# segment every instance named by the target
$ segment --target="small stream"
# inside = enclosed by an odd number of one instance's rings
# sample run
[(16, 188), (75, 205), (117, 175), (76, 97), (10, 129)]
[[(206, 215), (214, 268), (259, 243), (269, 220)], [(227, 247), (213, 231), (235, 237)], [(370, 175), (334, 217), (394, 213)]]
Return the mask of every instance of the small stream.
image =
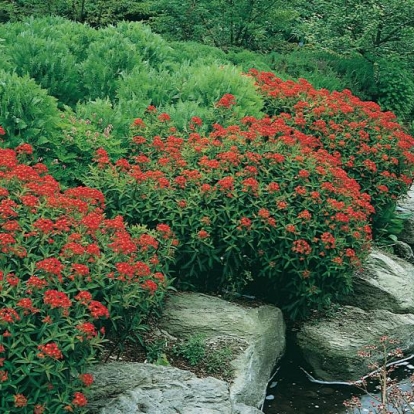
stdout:
[[(288, 346), (288, 350), (280, 363), (279, 368), (275, 376), (269, 385), (267, 392), (267, 399), (263, 408), (264, 413), (269, 414), (344, 414), (348, 413), (343, 403), (354, 395), (360, 397), (362, 402), (362, 406), (361, 413), (368, 413), (372, 406), (372, 398), (368, 396), (356, 387), (350, 386), (338, 386), (317, 384), (309, 381), (305, 374), (300, 368), (302, 366), (309, 372), (311, 372), (304, 361), (302, 360), (298, 351), (294, 346)], [(413, 365), (407, 363), (405, 366), (398, 369), (398, 378), (406, 378), (414, 372), (414, 362)], [(406, 383), (405, 390), (412, 388), (408, 382), (403, 380), (402, 383)]]
[(270, 385), (268, 389), (268, 398), (274, 397), (274, 400), (266, 400), (263, 410), (266, 414), (346, 414), (346, 411), (343, 402), (355, 395), (360, 395), (359, 391), (356, 387), (322, 385), (313, 383), (308, 380), (305, 374), (301, 371), (297, 360), (285, 356), (281, 363), (280, 368)]

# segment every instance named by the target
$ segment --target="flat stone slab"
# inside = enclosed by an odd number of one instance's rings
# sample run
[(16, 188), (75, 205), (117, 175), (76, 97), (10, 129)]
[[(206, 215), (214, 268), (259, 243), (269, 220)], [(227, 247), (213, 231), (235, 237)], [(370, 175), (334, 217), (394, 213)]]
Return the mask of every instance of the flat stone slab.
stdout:
[(225, 413), (236, 414), (231, 403), (229, 389), (227, 383), (211, 377), (205, 378), (197, 378), (195, 374), (175, 368), (169, 367), (156, 366), (151, 364), (113, 362), (94, 367), (93, 374), (95, 378), (88, 408), (90, 413), (109, 414), (137, 414), (141, 413), (152, 414), (221, 414)]
[(286, 344), (285, 333), (286, 329), (282, 313), (278, 308), (268, 305), (254, 307), (242, 306), (219, 298), (196, 293), (187, 293), (174, 294), (167, 302), (160, 323), (160, 327), (171, 335), (180, 338), (185, 338), (195, 334), (204, 334), (209, 340), (228, 338), (243, 344), (242, 351), (232, 363), (235, 370), (235, 378), (230, 387), (230, 392), (233, 402), (255, 407), (260, 407), (266, 397), (266, 387), (274, 368), (284, 352)]
[[(414, 350), (414, 314), (395, 314), (383, 309), (367, 311), (352, 306), (344, 306), (331, 317), (304, 323), (297, 335), (297, 343), (300, 348), (305, 359), (312, 368), (316, 378), (329, 381), (355, 381), (373, 370), (368, 365), (366, 360), (358, 356), (358, 352), (366, 345), (378, 345), (379, 338), (385, 335), (400, 340), (399, 346), (407, 354)], [(377, 360), (381, 361), (379, 354)]]

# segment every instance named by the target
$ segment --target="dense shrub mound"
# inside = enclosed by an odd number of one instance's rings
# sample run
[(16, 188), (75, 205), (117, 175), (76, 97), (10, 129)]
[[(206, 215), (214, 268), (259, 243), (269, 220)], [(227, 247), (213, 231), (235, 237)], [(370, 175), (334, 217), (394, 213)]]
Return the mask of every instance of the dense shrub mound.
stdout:
[[(84, 371), (95, 361), (105, 331), (122, 341), (129, 337), (138, 336), (150, 311), (159, 306), (167, 288), (167, 282), (161, 270), (166, 271), (172, 235), (165, 224), (159, 232), (148, 232), (142, 227), (134, 227), (128, 231), (121, 216), (107, 220), (103, 214), (104, 196), (97, 190), (84, 187), (73, 188), (63, 192), (43, 164), (28, 165), (26, 161), (31, 158), (32, 147), (26, 143), (15, 149), (0, 149), (0, 382), (1, 394), (0, 411), (11, 413), (46, 413), (81, 412), (87, 403), (83, 390), (93, 382), (93, 377)], [(0, 126), (0, 135), (5, 133)]]
[[(371, 237), (369, 218), (373, 211), (369, 195), (360, 192), (360, 185), (339, 166), (341, 160), (322, 149), (316, 150), (318, 140), (302, 133), (286, 124), (284, 118), (258, 120), (251, 117), (243, 118), (240, 124), (227, 127), (215, 124), (211, 133), (207, 137), (197, 133), (203, 121), (194, 117), (189, 127), (192, 133), (180, 135), (165, 113), (158, 114), (152, 106), (144, 119), (136, 119), (133, 126), (133, 135), (129, 157), (112, 164), (104, 150), (98, 152), (96, 165), (85, 179), (87, 184), (96, 186), (105, 194), (108, 209), (114, 214), (121, 212), (131, 223), (142, 222), (153, 228), (160, 221), (168, 223), (179, 239), (176, 264), (177, 277), (184, 284), (192, 284), (203, 289), (225, 288), (240, 291), (247, 284), (264, 285), (273, 292), (273, 298), (294, 316), (305, 312), (311, 306), (321, 307), (351, 290), (351, 271), (366, 253)], [(217, 108), (228, 112), (235, 103), (234, 95), (226, 95), (217, 103)]]
[(387, 210), (394, 208), (396, 199), (406, 193), (413, 180), (414, 152), (414, 138), (406, 133), (404, 129), (397, 123), (395, 115), (390, 112), (381, 112), (380, 107), (372, 102), (365, 102), (354, 96), (348, 90), (331, 93), (323, 89), (317, 90), (304, 79), (297, 81), (283, 81), (272, 73), (253, 70), (249, 72), (256, 80), (259, 91), (263, 94), (266, 101), (266, 113), (272, 116), (278, 116), (282, 114), (287, 124), (306, 134), (310, 134), (319, 139), (319, 147), (324, 149), (337, 158), (343, 168), (360, 184), (363, 191), (371, 195), (372, 202), (376, 210), (376, 220), (380, 220)]

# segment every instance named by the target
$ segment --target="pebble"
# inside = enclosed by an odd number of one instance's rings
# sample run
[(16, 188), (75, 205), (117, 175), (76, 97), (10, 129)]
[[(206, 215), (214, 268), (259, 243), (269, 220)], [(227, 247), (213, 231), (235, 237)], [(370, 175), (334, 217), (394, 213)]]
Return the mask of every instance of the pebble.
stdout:
[(268, 400), (274, 400), (275, 396), (274, 398), (274, 395), (269, 394), (271, 395), (267, 395), (265, 399)]
[(413, 370), (414, 368), (414, 366), (410, 364), (406, 366), (408, 367), (407, 368), (411, 370)]
[(271, 383), (269, 387), (269, 388), (273, 388), (276, 387), (276, 386), (278, 382), (276, 381), (275, 381)]

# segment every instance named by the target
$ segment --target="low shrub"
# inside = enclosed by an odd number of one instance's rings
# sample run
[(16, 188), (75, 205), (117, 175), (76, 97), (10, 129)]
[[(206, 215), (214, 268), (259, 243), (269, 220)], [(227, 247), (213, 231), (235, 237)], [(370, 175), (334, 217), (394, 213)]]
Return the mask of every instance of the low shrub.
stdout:
[(306, 134), (314, 135), (318, 140), (317, 147), (324, 149), (337, 158), (339, 163), (360, 185), (362, 190), (370, 195), (376, 211), (375, 222), (381, 222), (381, 216), (394, 209), (397, 198), (406, 194), (413, 180), (414, 166), (414, 138), (407, 133), (402, 126), (397, 123), (395, 115), (390, 112), (383, 112), (375, 102), (363, 102), (348, 90), (331, 93), (323, 89), (317, 90), (303, 78), (297, 82), (281, 80), (272, 73), (250, 71), (256, 80), (258, 89), (266, 99), (266, 111), (270, 116), (283, 114), (287, 124)]
[[(352, 270), (366, 254), (371, 236), (368, 220), (372, 210), (369, 196), (360, 192), (360, 186), (339, 167), (340, 160), (324, 150), (313, 150), (319, 140), (302, 133), (286, 124), (283, 117), (259, 120), (252, 117), (243, 118), (241, 124), (224, 127), (216, 123), (209, 135), (200, 135), (197, 128), (202, 128), (202, 120), (194, 117), (187, 129), (193, 132), (181, 136), (166, 113), (157, 113), (155, 108), (150, 107), (145, 119), (135, 119), (129, 157), (112, 164), (103, 149), (98, 152), (97, 164), (85, 178), (85, 183), (97, 187), (106, 195), (108, 211), (121, 213), (131, 223), (140, 221), (154, 229), (159, 222), (168, 223), (179, 240), (175, 268), (181, 286), (192, 285), (200, 289), (214, 290), (222, 288), (239, 291), (247, 285), (266, 286), (273, 300), (290, 312), (293, 317), (305, 314), (312, 306), (323, 307), (333, 299), (350, 292)], [(234, 96), (226, 94), (216, 105), (217, 110), (231, 113), (231, 107), (236, 104)]]
[[(149, 314), (159, 307), (168, 287), (167, 281), (161, 270), (167, 270), (171, 249), (171, 232), (166, 232), (166, 224), (159, 233), (147, 231), (145, 227), (136, 226), (128, 230), (120, 216), (107, 220), (103, 214), (104, 198), (99, 191), (84, 187), (72, 188), (62, 192), (57, 181), (50, 176), (43, 164), (28, 165), (32, 155), (31, 145), (23, 144), (15, 149), (0, 149), (0, 379), (2, 395), (0, 411), (10, 413), (42, 413), (85, 412), (86, 399), (85, 390), (94, 380), (87, 371), (96, 360), (104, 338), (104, 332), (122, 342), (128, 339), (139, 340)], [(4, 134), (4, 129), (0, 127), (0, 134)]]
[(47, 91), (43, 89), (27, 76), (20, 77), (16, 74), (12, 73), (8, 73), (0, 70), (0, 124), (8, 133), (5, 143), (8, 147), (15, 147), (23, 142), (27, 142), (34, 146), (39, 153), (43, 148), (46, 149), (51, 138), (58, 134), (60, 119), (59, 112), (56, 99), (48, 95)]
[(120, 138), (115, 137), (113, 133), (113, 124), (108, 124), (104, 125), (91, 114), (91, 118), (82, 119), (74, 112), (70, 108), (66, 108), (66, 111), (61, 113), (60, 132), (52, 138), (48, 151), (43, 152), (43, 158), (54, 178), (58, 180), (61, 185), (66, 187), (80, 185), (80, 177), (87, 172), (96, 150), (101, 147), (107, 150), (110, 155), (113, 159), (119, 158), (125, 151), (125, 146)]
[(119, 33), (117, 29), (112, 27), (99, 30), (99, 39), (91, 43), (87, 51), (88, 56), (84, 61), (80, 63), (79, 68), (83, 83), (83, 99), (89, 99), (93, 100), (99, 98), (103, 99), (107, 97), (113, 100), (115, 97), (117, 86), (117, 79), (123, 74), (127, 74), (135, 67), (144, 65), (138, 49), (128, 38)]

